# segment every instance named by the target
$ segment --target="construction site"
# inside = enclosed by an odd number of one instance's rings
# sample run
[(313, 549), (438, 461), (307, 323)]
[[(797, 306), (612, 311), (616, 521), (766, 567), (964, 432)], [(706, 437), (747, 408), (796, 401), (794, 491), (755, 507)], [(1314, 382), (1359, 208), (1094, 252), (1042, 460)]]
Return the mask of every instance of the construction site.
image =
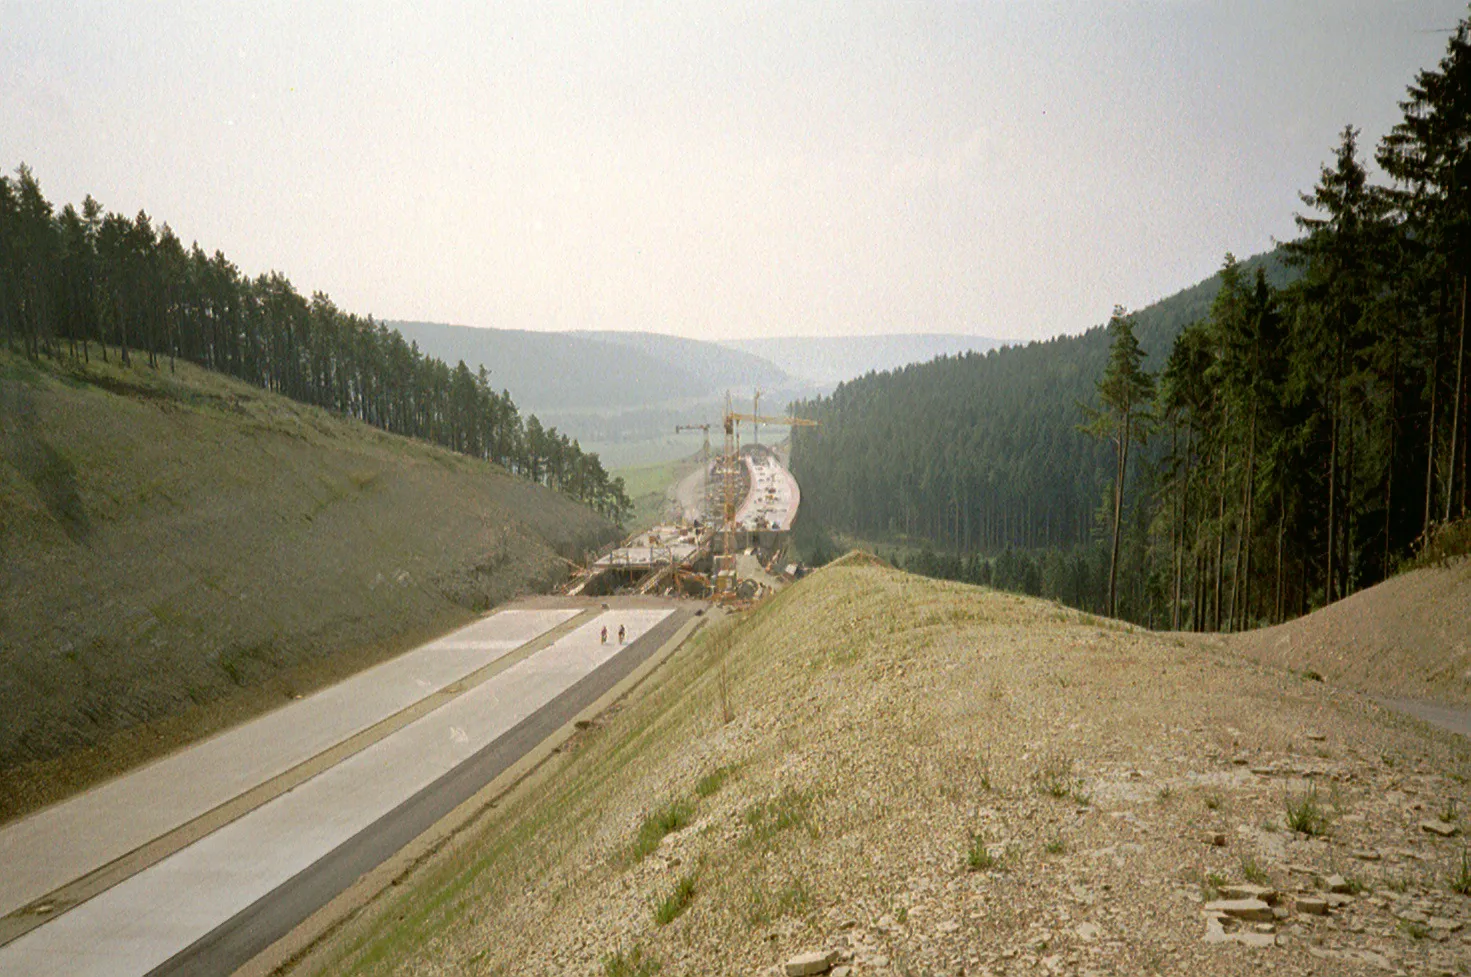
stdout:
[[(800, 488), (789, 470), (790, 428), (816, 426), (816, 422), (795, 417), (758, 414), (760, 391), (755, 392), (752, 414), (734, 411), (729, 394), (720, 426), (724, 439), (720, 451), (711, 450), (711, 424), (683, 425), (675, 430), (703, 430), (706, 439), (698, 467), (668, 490), (665, 521), (647, 531), (642, 531), (596, 555), (575, 573), (566, 592), (577, 597), (620, 594), (706, 597), (729, 603), (753, 601), (800, 574), (800, 566), (787, 561), (790, 532), (800, 505)], [(778, 429), (784, 439), (774, 445), (760, 443), (762, 427)]]

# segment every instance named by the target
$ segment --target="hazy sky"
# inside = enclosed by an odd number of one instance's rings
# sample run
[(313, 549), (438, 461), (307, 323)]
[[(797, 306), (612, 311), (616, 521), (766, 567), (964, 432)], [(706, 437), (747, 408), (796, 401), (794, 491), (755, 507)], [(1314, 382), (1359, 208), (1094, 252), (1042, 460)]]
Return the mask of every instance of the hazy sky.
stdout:
[(0, 2), (0, 168), (28, 162), (55, 204), (93, 194), (110, 210), (143, 210), (253, 274), (279, 268), (306, 294), (319, 289), (359, 314), (524, 328), (639, 328), (707, 338), (945, 330), (1023, 339), (1077, 331), (1104, 320), (1115, 302), (1137, 307), (1206, 276), (1229, 249), (1244, 257), (1292, 234), (1298, 191), (1310, 188), (1345, 122), (1362, 127), (1367, 151), (1393, 122), (1413, 72), (1438, 62), (1464, 2), (1134, 2), (907, 4), (478, 3), (459, 5)]

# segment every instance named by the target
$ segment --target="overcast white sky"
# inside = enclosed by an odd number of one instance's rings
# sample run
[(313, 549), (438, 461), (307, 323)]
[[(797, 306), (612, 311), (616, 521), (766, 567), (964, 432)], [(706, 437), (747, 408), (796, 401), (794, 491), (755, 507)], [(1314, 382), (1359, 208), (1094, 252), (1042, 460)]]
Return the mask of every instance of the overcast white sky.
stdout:
[(1464, 2), (1137, 2), (898, 4), (493, 3), (400, 5), (289, 3), (0, 3), (0, 168), (27, 162), (57, 205), (92, 193), (111, 210), (148, 213), (253, 273), (280, 268), (305, 293), (320, 289), (359, 314), (536, 329), (645, 329), (706, 338), (937, 330), (1024, 339), (1078, 331), (1105, 319), (1114, 303), (1141, 306), (1211, 273), (1228, 249), (1244, 257), (1293, 234), (1292, 216), (1346, 123), (1362, 126), (1368, 151), (1399, 115), (1397, 104), (1416, 70), (1436, 63)]

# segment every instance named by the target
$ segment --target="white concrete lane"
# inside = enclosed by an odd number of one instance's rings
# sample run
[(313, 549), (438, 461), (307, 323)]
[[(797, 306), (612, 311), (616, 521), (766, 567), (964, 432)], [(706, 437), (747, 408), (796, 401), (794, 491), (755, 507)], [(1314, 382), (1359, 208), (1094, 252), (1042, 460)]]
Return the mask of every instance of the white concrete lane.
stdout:
[(795, 479), (776, 457), (764, 455), (754, 459), (749, 455), (744, 457), (751, 480), (751, 489), (736, 514), (737, 525), (743, 529), (756, 529), (758, 520), (763, 521), (767, 527), (788, 531), (800, 505), (800, 489)]
[[(0, 949), (0, 977), (28, 977), (145, 974), (262, 897), (496, 739), (613, 656), (621, 647), (615, 639), (618, 625), (625, 625), (629, 644), (673, 612), (667, 609), (610, 610), (452, 701), (268, 803)], [(609, 642), (600, 643), (600, 630), (608, 626)]]
[(0, 829), (0, 917), (9, 913), (155, 839), (373, 725), (556, 627), (579, 613), (575, 609), (504, 610), (346, 680)]

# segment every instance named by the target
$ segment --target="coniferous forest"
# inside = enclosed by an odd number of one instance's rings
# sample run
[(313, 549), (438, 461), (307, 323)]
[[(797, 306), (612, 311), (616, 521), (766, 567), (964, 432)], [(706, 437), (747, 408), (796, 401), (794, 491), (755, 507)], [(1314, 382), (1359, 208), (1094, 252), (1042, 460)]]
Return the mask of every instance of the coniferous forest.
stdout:
[(1463, 21), (1438, 66), (1419, 72), (1401, 105), (1403, 117), (1372, 152), (1384, 179), (1371, 181), (1357, 130), (1347, 126), (1313, 188), (1301, 194), (1300, 237), (1261, 259), (1241, 264), (1227, 254), (1207, 306), (1198, 290), (1132, 315), (1118, 309), (1108, 325), (1078, 336), (953, 358), (861, 378), (797, 409), (823, 426), (797, 432), (792, 465), (804, 491), (804, 516), (821, 527), (884, 544), (908, 544), (910, 569), (1043, 595), (1157, 627), (1234, 630), (1284, 619), (1336, 600), (1388, 577), (1441, 530), (1467, 515), (1470, 441), (1466, 359), (1468, 276), (1471, 271), (1471, 44)]
[(84, 365), (93, 357), (167, 370), (180, 358), (305, 403), (323, 407), (393, 433), (425, 440), (464, 454), (488, 460), (587, 504), (606, 516), (620, 521), (632, 508), (620, 478), (610, 477), (597, 456), (533, 416), (522, 419), (508, 392), (495, 393), (484, 364), (476, 371), (426, 356), (393, 329), (341, 310), (322, 292), (305, 299), (281, 273), (246, 276), (218, 250), (209, 256), (197, 243), (187, 249), (166, 223), (158, 228), (144, 211), (132, 219), (105, 211), (91, 196), (56, 213), (30, 170), (22, 164), (13, 178), (0, 176), (0, 329), (10, 350)]

